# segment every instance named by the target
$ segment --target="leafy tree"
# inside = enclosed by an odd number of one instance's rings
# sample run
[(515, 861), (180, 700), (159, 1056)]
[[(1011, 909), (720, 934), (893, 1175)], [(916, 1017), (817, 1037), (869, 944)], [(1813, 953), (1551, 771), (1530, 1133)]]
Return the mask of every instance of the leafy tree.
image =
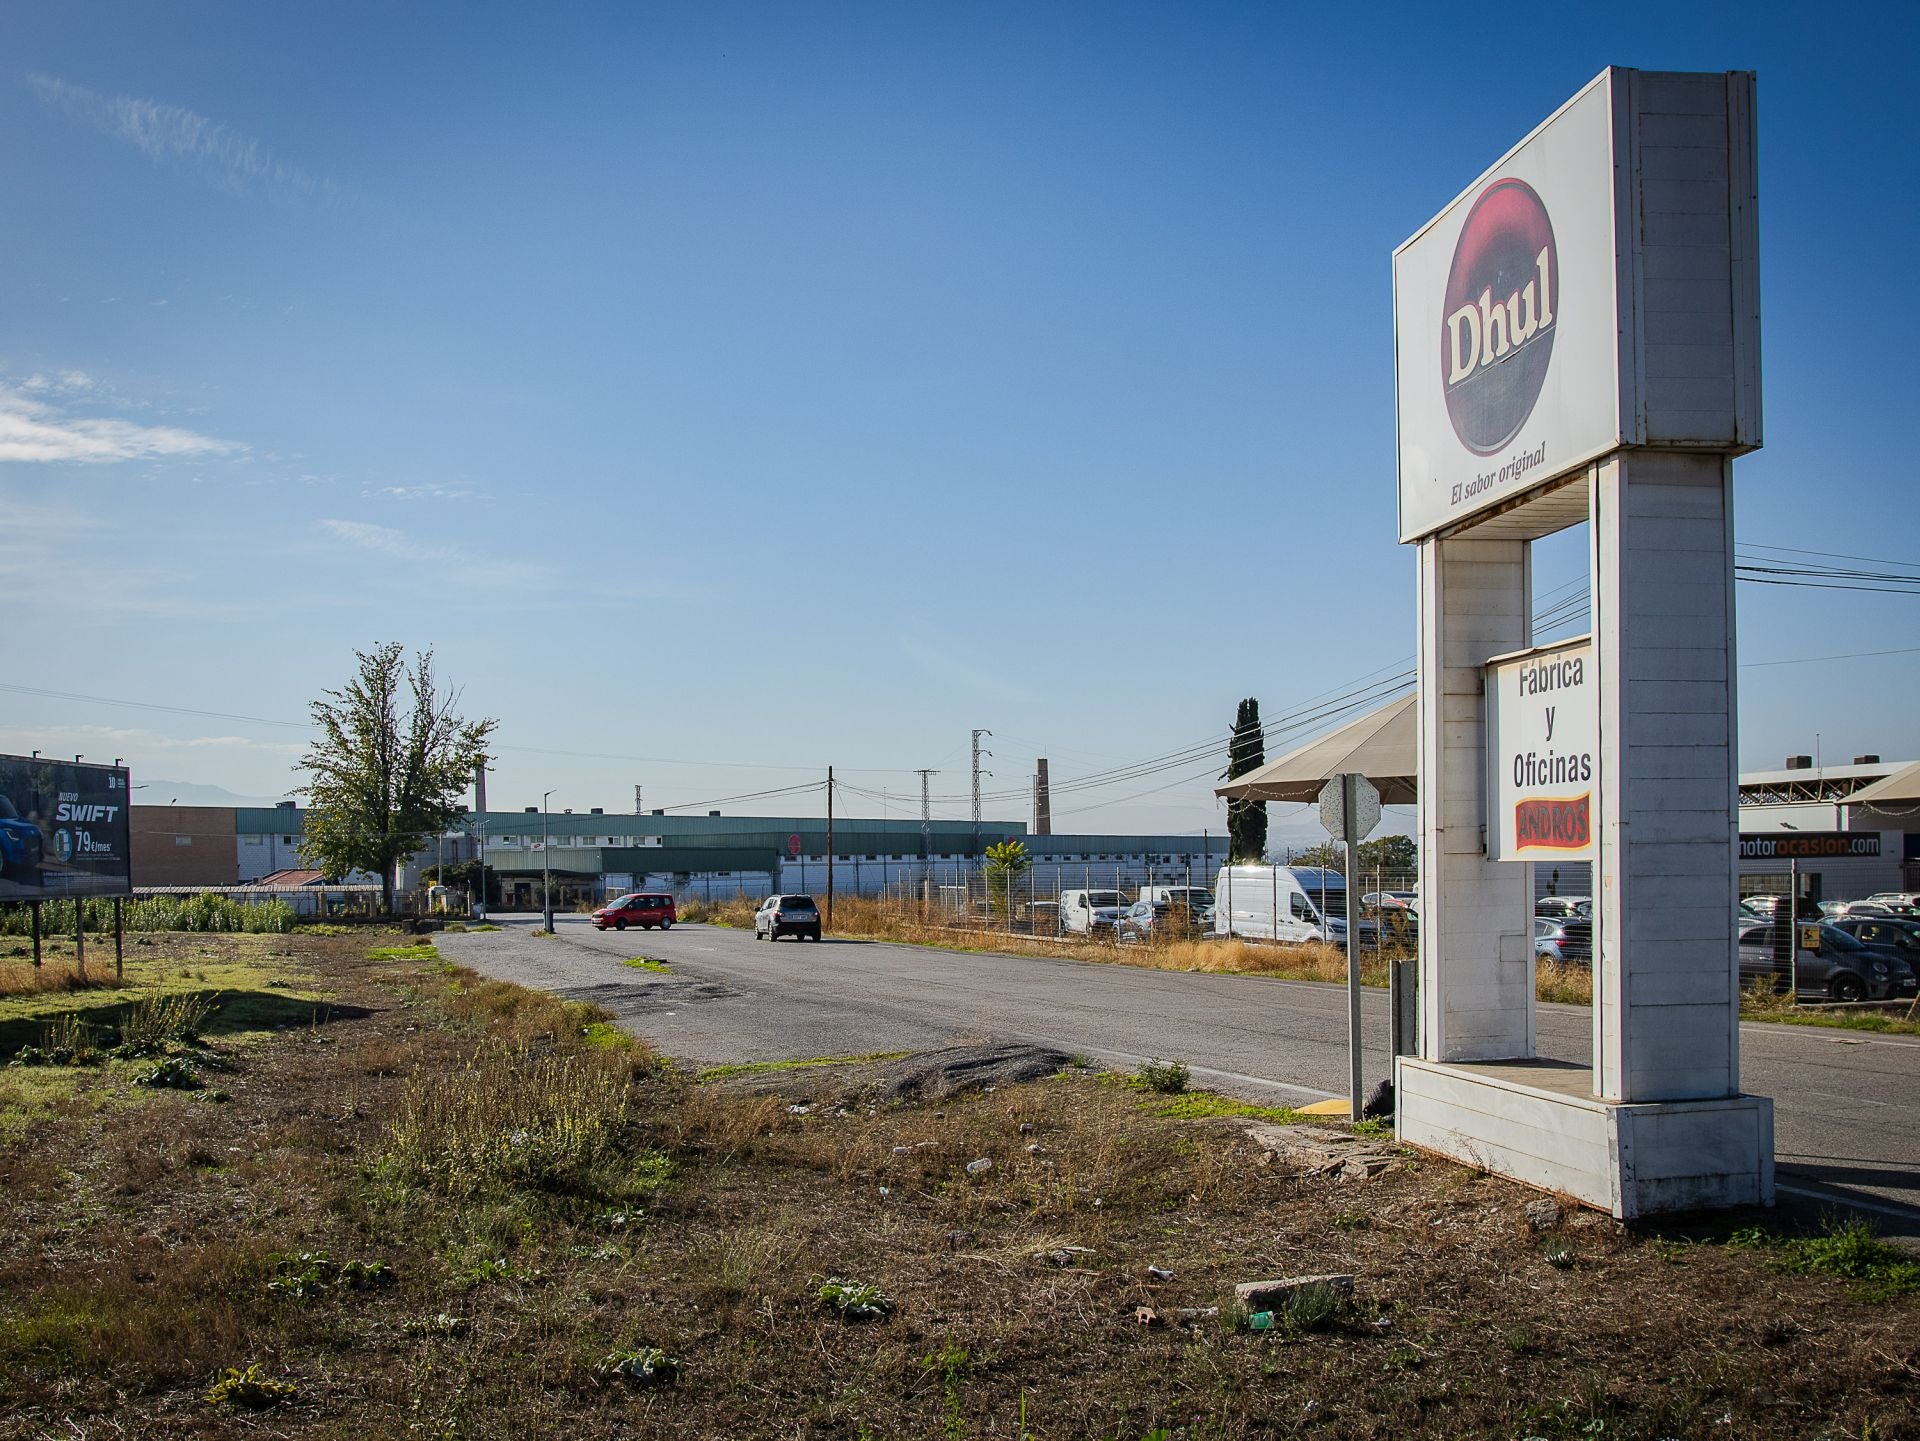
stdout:
[(1295, 865), (1340, 870), (1344, 867), (1343, 847), (1338, 843), (1330, 839), (1303, 849), (1290, 852), (1289, 865)]
[(330, 690), (309, 706), (321, 736), (310, 744), (301, 764), (309, 780), (295, 792), (307, 798), (302, 854), (332, 875), (359, 869), (380, 874), (385, 908), (391, 913), (397, 864), (456, 821), (459, 798), (482, 762), (487, 739), (498, 723), (493, 720), (467, 721), (456, 715), (459, 693), (441, 688), (435, 678), (431, 650), (417, 655), (409, 667), (399, 643), (389, 643), (367, 653), (357, 652), (358, 672), (342, 690)]
[(1033, 860), (1022, 841), (1011, 839), (985, 847), (985, 871), (990, 907), (1004, 916), (1011, 916), (1011, 893), (1015, 881), (1032, 869)]
[(1364, 872), (1377, 872), (1392, 875), (1409, 875), (1417, 869), (1417, 845), (1411, 837), (1403, 835), (1385, 835), (1360, 843), (1356, 848), (1355, 858), (1358, 868)]
[[(1258, 861), (1264, 857), (1268, 830), (1268, 813), (1265, 801), (1235, 799), (1228, 802), (1228, 829), (1230, 860)], [(1229, 764), (1224, 778), (1234, 779), (1260, 767), (1264, 762), (1264, 741), (1257, 699), (1247, 698), (1240, 701), (1229, 751)]]

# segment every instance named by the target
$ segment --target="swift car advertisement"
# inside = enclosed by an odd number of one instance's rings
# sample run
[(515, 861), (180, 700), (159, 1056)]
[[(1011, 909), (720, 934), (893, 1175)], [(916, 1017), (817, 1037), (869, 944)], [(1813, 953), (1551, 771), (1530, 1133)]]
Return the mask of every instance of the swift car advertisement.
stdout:
[(0, 756), (0, 901), (28, 901), (74, 897), (130, 895), (130, 829), (128, 772), (123, 768), (13, 756)]

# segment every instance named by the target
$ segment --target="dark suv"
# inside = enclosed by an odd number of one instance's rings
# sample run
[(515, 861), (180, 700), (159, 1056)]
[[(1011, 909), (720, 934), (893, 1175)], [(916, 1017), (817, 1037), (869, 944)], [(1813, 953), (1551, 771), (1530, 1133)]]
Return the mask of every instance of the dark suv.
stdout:
[(38, 887), (41, 883), (40, 869), (44, 852), (44, 841), (38, 826), (32, 821), (22, 818), (10, 798), (0, 794), (0, 875), (23, 884)]
[(756, 939), (778, 940), (782, 934), (807, 938), (817, 942), (821, 939), (821, 915), (812, 897), (808, 895), (777, 895), (768, 897), (760, 906), (754, 917), (754, 934)]

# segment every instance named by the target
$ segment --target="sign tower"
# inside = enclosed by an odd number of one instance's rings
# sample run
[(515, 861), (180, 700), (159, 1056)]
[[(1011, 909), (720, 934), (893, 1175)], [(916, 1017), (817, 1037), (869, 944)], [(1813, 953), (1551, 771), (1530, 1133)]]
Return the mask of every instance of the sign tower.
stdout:
[[(1400, 539), (1418, 547), (1421, 847), (1421, 1001), (1418, 1054), (1396, 1058), (1397, 1127), (1401, 1138), (1628, 1216), (1713, 1205), (1770, 1204), (1773, 1193), (1772, 1103), (1740, 1092), (1736, 928), (1737, 778), (1731, 460), (1761, 444), (1753, 75), (1660, 73), (1608, 68), (1394, 252)], [(1594, 999), (1590, 1066), (1537, 1059), (1532, 941), (1534, 861), (1593, 860)], [(1592, 634), (1571, 642), (1534, 646), (1530, 543), (1580, 522), (1589, 526)]]

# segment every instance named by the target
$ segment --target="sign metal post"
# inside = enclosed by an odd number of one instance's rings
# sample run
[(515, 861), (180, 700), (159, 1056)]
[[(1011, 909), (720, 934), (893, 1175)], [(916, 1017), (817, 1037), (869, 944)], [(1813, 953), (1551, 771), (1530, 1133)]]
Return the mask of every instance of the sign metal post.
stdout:
[(1350, 1118), (1356, 1122), (1361, 1119), (1364, 1106), (1360, 961), (1357, 936), (1358, 914), (1355, 903), (1357, 876), (1354, 846), (1377, 826), (1381, 815), (1379, 790), (1364, 776), (1353, 772), (1334, 776), (1321, 791), (1319, 801), (1322, 821), (1331, 836), (1344, 844), (1345, 906), (1349, 1045), (1350, 1051), (1349, 1084)]

